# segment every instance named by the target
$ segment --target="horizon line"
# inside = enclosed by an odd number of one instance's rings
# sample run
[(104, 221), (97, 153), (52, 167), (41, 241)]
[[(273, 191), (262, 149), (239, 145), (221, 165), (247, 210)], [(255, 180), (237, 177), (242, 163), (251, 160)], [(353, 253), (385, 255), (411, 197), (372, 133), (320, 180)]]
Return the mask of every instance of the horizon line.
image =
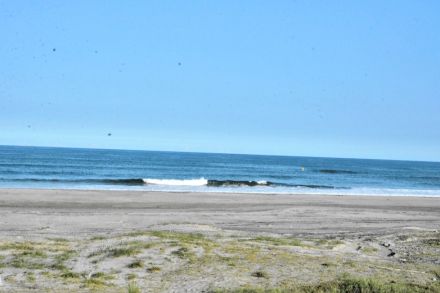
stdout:
[(102, 150), (126, 151), (155, 152), (183, 153), (196, 154), (208, 154), (231, 155), (237, 155), (260, 156), (288, 157), (303, 157), (314, 158), (335, 159), (362, 160), (390, 161), (415, 162), (436, 163), (440, 163), (440, 161), (417, 160), (405, 159), (395, 159), (373, 158), (345, 157), (330, 157), (307, 155), (308, 156), (300, 155), (288, 155), (268, 154), (246, 153), (235, 153), (200, 151), (191, 151), (169, 150), (159, 150), (137, 149), (127, 149), (95, 147), (80, 147), (58, 146), (34, 145), (18, 145), (0, 144), (0, 147), (24, 147), (47, 148), (77, 149)]

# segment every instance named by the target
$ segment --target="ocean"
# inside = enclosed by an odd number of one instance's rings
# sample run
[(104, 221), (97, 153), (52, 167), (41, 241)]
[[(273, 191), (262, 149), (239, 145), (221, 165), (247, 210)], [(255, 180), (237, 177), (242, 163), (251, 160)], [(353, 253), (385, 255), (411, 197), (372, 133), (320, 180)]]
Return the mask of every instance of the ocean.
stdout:
[(440, 196), (440, 162), (399, 161), (283, 156), (200, 153), (92, 149), (36, 147), (0, 146), (0, 188), (84, 189), (133, 190), (194, 192), (228, 192), (251, 193), (290, 194), (387, 195)]

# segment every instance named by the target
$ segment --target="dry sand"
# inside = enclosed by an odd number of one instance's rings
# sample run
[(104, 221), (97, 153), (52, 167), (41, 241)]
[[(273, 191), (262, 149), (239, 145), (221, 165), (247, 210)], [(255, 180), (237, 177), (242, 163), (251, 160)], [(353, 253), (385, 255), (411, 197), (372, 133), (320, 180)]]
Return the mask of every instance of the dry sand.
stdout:
[(425, 285), (438, 282), (440, 246), (440, 198), (358, 196), (242, 194), (140, 192), (132, 191), (26, 190), (4, 189), (0, 191), (0, 262), (0, 291), (35, 291), (46, 290), (61, 291), (96, 290), (125, 292), (128, 282), (134, 282), (146, 292), (199, 292), (219, 288), (258, 287), (267, 288), (292, 285), (289, 283), (308, 284), (319, 280), (330, 280), (344, 273), (359, 276), (385, 276), (387, 280), (396, 280)]
[(347, 237), (359, 234), (364, 235), (380, 235), (411, 228), (435, 230), (440, 228), (440, 198), (357, 196), (338, 196), (247, 194), (181, 193), (116, 191), (39, 190), (24, 190), (0, 190), (1, 231), (0, 236), (4, 238), (13, 237), (84, 237), (100, 234), (128, 232), (134, 230), (149, 229), (157, 225), (187, 223), (207, 224), (220, 229), (250, 232), (266, 232), (279, 234), (328, 236), (341, 235)]

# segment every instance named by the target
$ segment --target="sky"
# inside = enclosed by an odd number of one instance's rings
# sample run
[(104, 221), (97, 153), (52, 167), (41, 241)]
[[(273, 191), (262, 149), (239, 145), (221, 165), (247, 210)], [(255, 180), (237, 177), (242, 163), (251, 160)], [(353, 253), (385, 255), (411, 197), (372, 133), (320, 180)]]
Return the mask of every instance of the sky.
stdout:
[(24, 145), (262, 154), (310, 156), (396, 159), (440, 161), (440, 1), (120, 1), (0, 1), (0, 145)]

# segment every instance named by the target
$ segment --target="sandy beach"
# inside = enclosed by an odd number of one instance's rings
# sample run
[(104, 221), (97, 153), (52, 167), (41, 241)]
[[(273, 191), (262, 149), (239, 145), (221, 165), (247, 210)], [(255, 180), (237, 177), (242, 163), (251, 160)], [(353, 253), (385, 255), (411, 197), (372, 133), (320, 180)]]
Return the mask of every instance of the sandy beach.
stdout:
[(437, 230), (440, 226), (440, 198), (361, 196), (337, 196), (248, 194), (180, 193), (122, 191), (37, 190), (0, 190), (1, 228), (1, 238), (16, 237), (28, 238), (49, 237), (86, 237), (98, 235), (112, 235), (142, 229), (151, 229), (166, 225), (175, 225), (177, 230), (179, 225), (188, 223), (208, 225), (223, 230), (241, 232), (286, 234), (294, 236), (312, 236), (323, 237), (332, 236), (355, 237), (359, 235), (381, 235), (398, 232), (406, 229)]
[(393, 196), (353, 196), (187, 193), (115, 191), (0, 189), (1, 283), (0, 290), (11, 291), (69, 290), (74, 291), (96, 290), (126, 292), (128, 284), (141, 288), (143, 292), (197, 292), (215, 290), (233, 290), (239, 288), (292, 288), (299, 285), (310, 286), (318, 282), (331, 282), (343, 275), (381, 278), (384, 282), (407, 283), (429, 290), (438, 288), (440, 244), (440, 198)]

